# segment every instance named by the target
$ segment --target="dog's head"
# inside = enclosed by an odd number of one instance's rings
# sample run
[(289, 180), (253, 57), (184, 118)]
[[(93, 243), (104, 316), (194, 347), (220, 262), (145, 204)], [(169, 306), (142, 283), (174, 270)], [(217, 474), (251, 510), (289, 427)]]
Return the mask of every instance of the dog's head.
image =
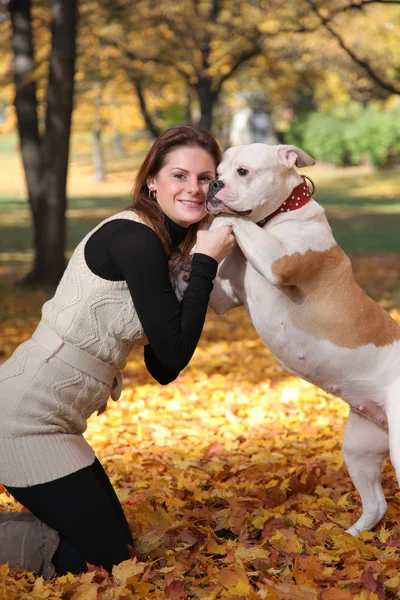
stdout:
[(235, 146), (228, 149), (223, 155), (222, 160), (217, 169), (218, 179), (210, 183), (206, 201), (206, 207), (208, 212), (214, 215), (224, 213), (246, 216), (256, 222), (264, 218), (276, 210), (289, 195), (294, 188), (301, 182), (301, 178), (294, 168), (314, 165), (314, 160), (304, 151), (294, 145), (277, 145), (273, 146), (260, 143)]

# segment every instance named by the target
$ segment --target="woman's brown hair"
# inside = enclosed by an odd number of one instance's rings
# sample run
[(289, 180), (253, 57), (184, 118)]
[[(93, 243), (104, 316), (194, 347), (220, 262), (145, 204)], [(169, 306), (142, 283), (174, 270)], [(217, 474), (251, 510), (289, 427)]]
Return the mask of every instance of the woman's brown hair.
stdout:
[[(155, 177), (165, 163), (166, 156), (173, 150), (179, 147), (199, 147), (209, 153), (218, 165), (221, 158), (221, 151), (215, 139), (207, 130), (197, 127), (183, 125), (171, 127), (162, 134), (154, 143), (146, 157), (137, 175), (133, 193), (133, 203), (129, 208), (137, 213), (155, 232), (161, 240), (168, 255), (172, 252), (170, 237), (164, 222), (164, 215), (155, 199), (150, 197), (147, 182), (149, 178)], [(201, 225), (207, 218), (206, 216), (202, 221), (191, 225), (188, 229), (188, 233), (181, 245), (181, 250), (187, 254), (195, 243), (197, 231)]]

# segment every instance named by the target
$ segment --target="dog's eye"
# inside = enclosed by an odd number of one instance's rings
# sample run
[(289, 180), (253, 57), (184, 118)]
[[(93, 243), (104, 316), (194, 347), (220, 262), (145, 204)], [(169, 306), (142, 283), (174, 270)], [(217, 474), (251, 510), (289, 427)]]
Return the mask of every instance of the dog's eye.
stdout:
[(238, 168), (237, 171), (238, 175), (241, 177), (245, 177), (250, 172), (246, 169), (242, 168)]

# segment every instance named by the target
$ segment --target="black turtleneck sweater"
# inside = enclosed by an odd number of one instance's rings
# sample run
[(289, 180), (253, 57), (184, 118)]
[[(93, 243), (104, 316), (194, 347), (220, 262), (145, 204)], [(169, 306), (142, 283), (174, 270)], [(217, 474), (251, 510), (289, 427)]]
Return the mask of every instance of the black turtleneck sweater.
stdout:
[[(112, 281), (126, 281), (137, 313), (149, 342), (144, 348), (144, 356), (146, 367), (155, 380), (164, 385), (176, 379), (179, 373), (189, 362), (198, 343), (204, 324), (209, 298), (218, 266), (217, 261), (206, 255), (199, 253), (193, 255), (190, 279), (185, 295), (181, 303), (177, 300), (170, 281), (168, 261), (168, 257), (160, 240), (153, 230), (147, 226), (127, 219), (116, 219), (105, 224), (90, 237), (85, 247), (85, 260), (91, 271), (101, 278)], [(171, 238), (172, 246), (177, 247), (184, 239), (188, 231), (165, 216), (165, 222)]]

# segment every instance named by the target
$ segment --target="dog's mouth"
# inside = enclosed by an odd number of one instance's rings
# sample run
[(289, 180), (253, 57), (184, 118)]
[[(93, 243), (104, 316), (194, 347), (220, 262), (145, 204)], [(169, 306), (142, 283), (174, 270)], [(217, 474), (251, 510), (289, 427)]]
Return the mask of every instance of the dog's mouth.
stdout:
[(247, 216), (251, 214), (252, 210), (239, 211), (229, 207), (221, 200), (220, 200), (214, 196), (219, 191), (218, 189), (216, 193), (214, 189), (209, 189), (207, 193), (206, 200), (206, 209), (207, 213), (215, 215), (221, 214), (223, 213), (228, 214), (232, 214), (238, 216)]
[(227, 212), (227, 210), (228, 210), (226, 206), (222, 201), (217, 199), (212, 192), (208, 192), (206, 198), (206, 211), (210, 214), (211, 214), (215, 215), (223, 212)]

